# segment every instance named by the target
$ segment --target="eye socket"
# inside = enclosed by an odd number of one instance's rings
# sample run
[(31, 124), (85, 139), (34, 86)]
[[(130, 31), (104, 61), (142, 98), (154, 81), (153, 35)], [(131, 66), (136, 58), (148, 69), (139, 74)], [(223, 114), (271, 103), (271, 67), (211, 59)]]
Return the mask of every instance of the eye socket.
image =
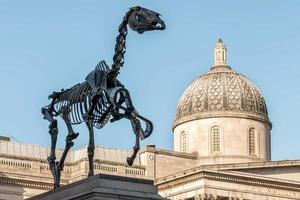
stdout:
[(140, 15), (135, 15), (135, 19), (140, 22), (146, 22), (147, 21), (146, 18)]

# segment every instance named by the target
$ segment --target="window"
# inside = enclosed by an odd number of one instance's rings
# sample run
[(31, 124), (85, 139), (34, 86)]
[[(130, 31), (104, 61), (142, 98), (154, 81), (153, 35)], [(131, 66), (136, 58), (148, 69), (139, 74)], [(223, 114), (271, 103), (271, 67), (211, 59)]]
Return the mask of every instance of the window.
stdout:
[(215, 126), (213, 127), (212, 127), (210, 135), (211, 141), (211, 148), (212, 152), (220, 152), (220, 128), (219, 126)]
[(249, 154), (251, 155), (255, 154), (255, 130), (253, 127), (249, 129)]
[(180, 136), (180, 148), (181, 152), (187, 152), (187, 135), (185, 131), (183, 131)]

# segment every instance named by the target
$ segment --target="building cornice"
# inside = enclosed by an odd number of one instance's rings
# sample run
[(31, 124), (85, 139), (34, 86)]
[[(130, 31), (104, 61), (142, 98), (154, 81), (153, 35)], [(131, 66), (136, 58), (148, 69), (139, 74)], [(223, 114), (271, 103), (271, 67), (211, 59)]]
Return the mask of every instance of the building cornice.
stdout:
[(250, 161), (262, 162), (267, 160), (256, 157), (252, 156), (234, 155), (229, 155), (215, 154), (217, 155), (205, 156), (198, 156), (197, 158), (198, 160), (213, 159), (224, 159), (228, 158), (232, 159), (233, 158), (246, 159)]
[(185, 170), (181, 172), (176, 173), (157, 179), (156, 182), (166, 181), (167, 180), (171, 180), (176, 177), (182, 177), (188, 174), (191, 174), (203, 171), (208, 171), (212, 170), (221, 171), (228, 171), (246, 169), (253, 169), (272, 168), (293, 167), (300, 167), (300, 160), (283, 160), (281, 161), (272, 161), (258, 162), (238, 163), (220, 164), (202, 165)]
[[(38, 189), (48, 190), (53, 189), (53, 183), (49, 183), (38, 181), (34, 181), (26, 180), (16, 179), (5, 177), (4, 177), (0, 175), (0, 184), (15, 185), (22, 186), (22, 187)], [(62, 185), (64, 185), (63, 183)]]
[(271, 128), (270, 129), (272, 128), (272, 124), (268, 119), (266, 116), (264, 116), (257, 114), (246, 112), (239, 112), (221, 111), (217, 111), (215, 112), (211, 112), (197, 113), (186, 116), (180, 118), (175, 121), (172, 127), (173, 132), (175, 128), (180, 125), (187, 122), (197, 120), (211, 118), (238, 118), (249, 119), (265, 123), (267, 125)]
[(255, 175), (249, 175), (237, 173), (227, 172), (223, 172), (204, 170), (200, 170), (202, 171), (197, 171), (186, 174), (177, 177), (174, 175), (172, 179), (171, 176), (155, 180), (155, 183), (158, 187), (159, 190), (163, 190), (167, 189), (191, 182), (194, 182), (198, 180), (205, 179), (231, 183), (237, 183), (247, 185), (251, 185), (263, 187), (270, 187), (278, 189), (289, 190), (300, 192), (300, 182), (296, 182), (278, 179), (267, 177), (259, 177)]
[(250, 169), (254, 169), (269, 168), (273, 168), (292, 167), (300, 167), (300, 160), (284, 160), (280, 161), (265, 161), (253, 162), (233, 163), (222, 164), (202, 165), (188, 170), (193, 170), (191, 171), (198, 170), (210, 170), (208, 169), (217, 170), (231, 170)]
[(154, 148), (144, 148), (142, 149), (141, 149), (139, 153), (141, 154), (146, 152), (150, 153), (154, 153), (157, 154), (170, 156), (174, 157), (178, 157), (187, 159), (191, 159), (196, 160), (197, 158), (197, 153), (187, 153), (174, 151), (170, 150), (166, 150)]

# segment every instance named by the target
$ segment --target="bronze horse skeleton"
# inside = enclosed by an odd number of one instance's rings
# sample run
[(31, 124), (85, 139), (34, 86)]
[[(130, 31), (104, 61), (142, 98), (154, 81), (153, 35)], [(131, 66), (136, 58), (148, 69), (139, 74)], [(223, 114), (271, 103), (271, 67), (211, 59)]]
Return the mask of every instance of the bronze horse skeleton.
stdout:
[[(165, 23), (160, 19), (159, 14), (150, 10), (138, 6), (130, 9), (125, 15), (122, 22), (119, 27), (119, 34), (116, 39), (115, 52), (113, 59), (113, 63), (111, 68), (102, 60), (93, 71), (88, 74), (85, 81), (66, 90), (63, 89), (59, 92), (54, 92), (48, 97), (53, 101), (47, 106), (42, 108), (42, 113), (45, 119), (50, 122), (49, 128), (49, 132), (51, 136), (51, 151), (48, 160), (49, 166), (54, 178), (54, 188), (60, 187), (60, 179), (64, 164), (65, 159), (69, 150), (74, 144), (73, 140), (77, 138), (79, 134), (74, 132), (72, 126), (84, 122), (88, 128), (89, 134), (89, 143), (87, 149), (89, 164), (89, 171), (88, 176), (94, 175), (93, 164), (94, 151), (95, 147), (94, 140), (94, 127), (99, 129), (105, 126), (108, 121), (113, 122), (125, 118), (130, 120), (134, 134), (136, 135), (136, 140), (132, 156), (127, 158), (128, 165), (132, 165), (135, 158), (140, 148), (139, 140), (146, 138), (152, 133), (153, 127), (151, 121), (138, 114), (132, 103), (129, 93), (117, 78), (119, 72), (124, 63), (124, 59), (127, 30), (127, 24), (133, 30), (141, 34), (146, 31), (159, 30), (165, 30)], [(60, 116), (66, 124), (68, 131), (66, 138), (66, 145), (60, 160), (56, 162), (56, 157), (55, 153), (58, 130), (56, 117)], [(145, 124), (145, 128), (142, 128), (141, 121)]]

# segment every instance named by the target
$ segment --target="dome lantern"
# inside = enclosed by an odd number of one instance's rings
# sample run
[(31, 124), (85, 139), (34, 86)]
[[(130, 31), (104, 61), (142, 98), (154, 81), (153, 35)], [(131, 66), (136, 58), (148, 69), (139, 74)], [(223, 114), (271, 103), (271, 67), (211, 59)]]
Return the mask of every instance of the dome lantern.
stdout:
[(227, 57), (226, 53), (227, 51), (227, 49), (225, 45), (222, 40), (223, 39), (219, 39), (214, 49), (214, 66), (225, 66), (227, 65), (226, 61)]

